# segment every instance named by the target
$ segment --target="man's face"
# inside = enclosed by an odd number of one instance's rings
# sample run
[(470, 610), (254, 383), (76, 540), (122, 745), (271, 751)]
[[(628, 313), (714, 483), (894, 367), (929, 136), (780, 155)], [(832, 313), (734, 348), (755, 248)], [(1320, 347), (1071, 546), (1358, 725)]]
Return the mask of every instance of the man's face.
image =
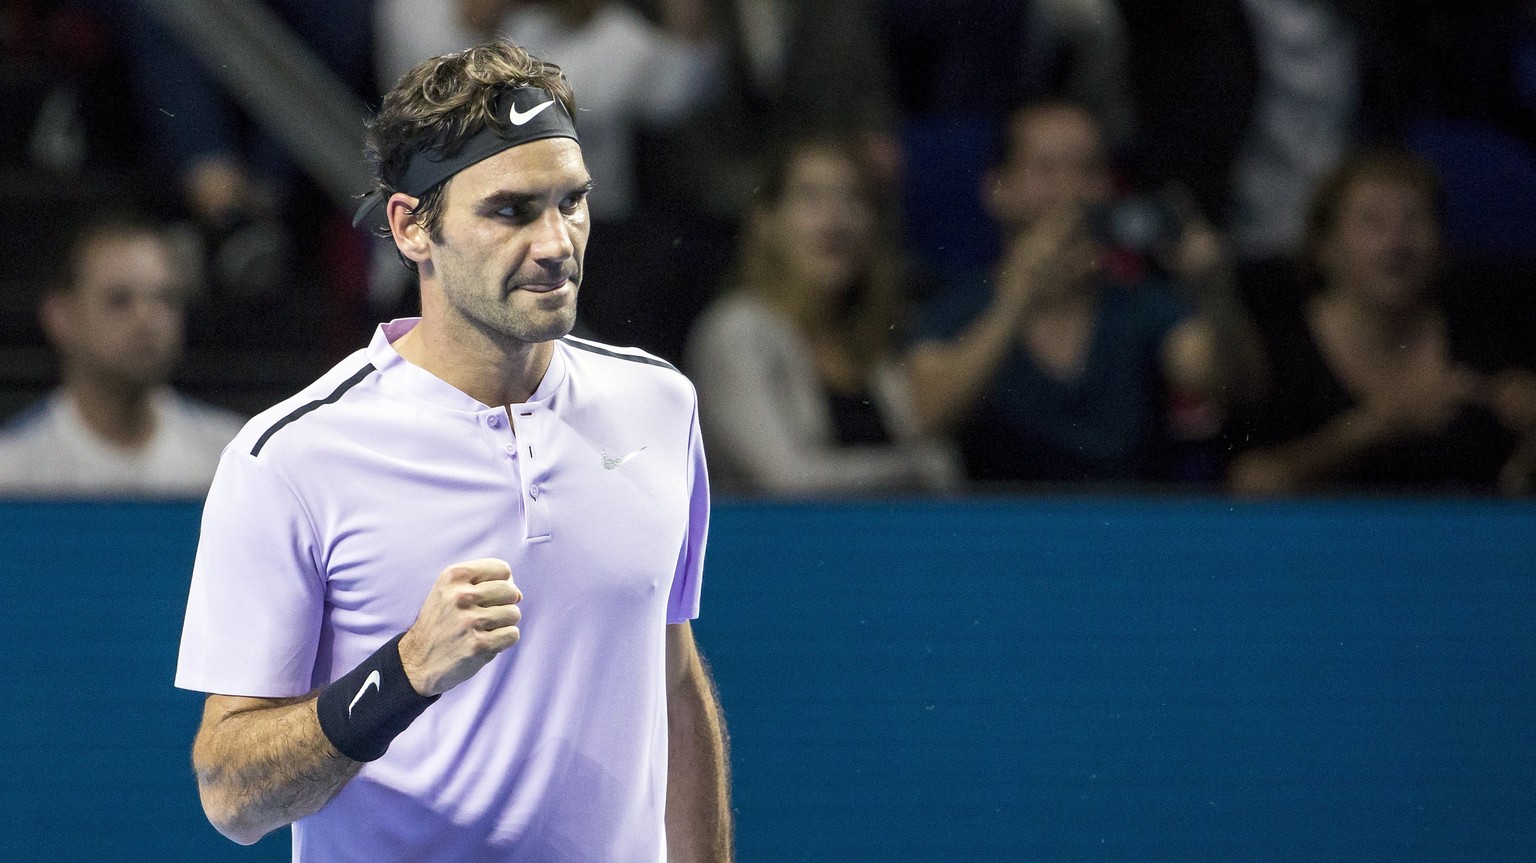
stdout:
[(166, 381), (180, 356), (183, 344), (185, 290), (169, 248), (162, 240), (150, 235), (103, 235), (89, 242), (81, 253), (74, 289), (46, 300), (42, 321), (50, 338), (70, 369), (89, 377), (124, 386), (148, 388)]
[(440, 241), (431, 244), (429, 265), (422, 271), (424, 290), (430, 281), (441, 291), (447, 312), (495, 341), (533, 343), (549, 341), (566, 335), (573, 328), (584, 252), (590, 228), (586, 197), (591, 183), (578, 143), (568, 138), (549, 138), (515, 146), (465, 169), (450, 180), (444, 194)]
[(1025, 230), (1051, 209), (1070, 203), (1087, 204), (1101, 203), (1109, 199), (1112, 191), (1111, 177), (1104, 143), (1096, 122), (1080, 110), (1062, 107), (1021, 115), (1010, 124), (1009, 159), (990, 176), (989, 207), (995, 219), (1011, 230)]

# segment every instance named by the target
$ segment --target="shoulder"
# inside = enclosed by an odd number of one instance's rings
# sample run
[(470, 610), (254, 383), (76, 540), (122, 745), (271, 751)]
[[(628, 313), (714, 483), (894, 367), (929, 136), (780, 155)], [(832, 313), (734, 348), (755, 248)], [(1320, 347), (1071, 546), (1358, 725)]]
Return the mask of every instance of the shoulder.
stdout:
[(298, 392), (258, 414), (246, 423), (231, 443), (230, 450), (258, 457), (270, 448), (291, 449), (315, 437), (314, 433), (334, 426), (330, 423), (320, 423), (311, 418), (325, 408), (327, 417), (348, 412), (359, 391), (376, 371), (363, 352), (359, 351), (341, 362), (315, 381)]
[(53, 398), (44, 398), (35, 402), (0, 424), (0, 490), (15, 490), (33, 487), (38, 465), (47, 460), (53, 447), (52, 416)]
[(616, 346), (574, 336), (564, 336), (557, 343), (571, 369), (587, 384), (594, 381), (606, 382), (647, 393), (667, 393), (686, 394), (691, 401), (694, 389), (688, 378), (672, 363), (638, 348)]
[(49, 396), (39, 399), (0, 423), (0, 441), (14, 441), (37, 433), (45, 428), (54, 410), (56, 393)]
[(688, 368), (703, 381), (714, 381), (705, 388), (712, 388), (720, 384), (722, 375), (729, 377), (740, 373), (741, 367), (766, 361), (779, 366), (810, 355), (803, 339), (786, 315), (753, 295), (738, 292), (723, 297), (711, 304), (694, 324), (687, 345)]
[(739, 291), (727, 295), (713, 302), (700, 316), (695, 325), (696, 332), (703, 334), (715, 334), (733, 337), (750, 336), (779, 336), (790, 330), (790, 323), (784, 315), (755, 296)]
[(232, 411), (210, 404), (175, 391), (169, 391), (166, 403), (176, 414), (180, 420), (199, 432), (212, 437), (222, 437), (225, 442), (235, 437), (246, 423), (246, 418)]

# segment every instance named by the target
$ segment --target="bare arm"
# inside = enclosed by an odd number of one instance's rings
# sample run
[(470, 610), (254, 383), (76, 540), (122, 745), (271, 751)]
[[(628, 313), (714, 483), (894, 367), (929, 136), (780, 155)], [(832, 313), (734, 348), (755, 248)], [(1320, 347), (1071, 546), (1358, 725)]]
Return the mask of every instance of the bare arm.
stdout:
[(1439, 435), (1463, 407), (1476, 400), (1477, 393), (1485, 387), (1475, 372), (1459, 367), (1440, 367), (1429, 361), (1425, 367), (1364, 397), (1358, 405), (1342, 412), (1310, 434), (1273, 446), (1253, 450), (1235, 459), (1229, 472), (1229, 483), (1235, 490), (1265, 494), (1294, 492), (1350, 475), (1375, 449), (1399, 440)]
[(1225, 405), (1249, 405), (1259, 399), (1266, 387), (1267, 367), (1259, 337), (1237, 295), (1236, 280), (1228, 250), (1218, 234), (1198, 216), (1191, 201), (1185, 205), (1188, 225), (1168, 265), (1195, 301), (1198, 314), (1175, 327), (1164, 341), (1161, 360), (1164, 377), (1174, 387)]
[(1278, 494), (1295, 493), (1344, 474), (1355, 467), (1373, 449), (1390, 438), (1387, 430), (1372, 412), (1358, 408), (1343, 413), (1313, 433), (1286, 443), (1245, 453), (1234, 461), (1229, 472), (1229, 485), (1236, 491), (1259, 494)]
[(667, 664), (669, 750), (668, 781), (665, 817), (669, 860), (675, 863), (729, 863), (733, 858), (732, 818), (730, 809), (727, 737), (713, 682), (696, 648), (689, 623), (668, 625), (666, 638)]
[[(250, 698), (211, 694), (193, 748), (193, 764), (205, 813), (218, 831), (239, 844), (252, 844), (272, 830), (318, 811), (360, 771), (363, 764), (340, 753), (325, 735), (317, 713), (318, 691), (295, 698)], [(503, 561), (487, 559), (452, 565), (440, 574), (414, 623), (399, 643), (400, 659), (410, 686), (420, 695), (435, 696), (461, 683), (518, 640), (521, 593), (510, 580), (510, 567)]]
[(315, 706), (318, 692), (295, 699), (264, 699), (211, 695), (206, 701), (202, 723), (193, 746), (193, 763), (204, 809), (211, 823), (225, 836), (242, 845), (252, 844), (270, 831), (320, 810), (363, 766), (335, 751), (320, 729)]

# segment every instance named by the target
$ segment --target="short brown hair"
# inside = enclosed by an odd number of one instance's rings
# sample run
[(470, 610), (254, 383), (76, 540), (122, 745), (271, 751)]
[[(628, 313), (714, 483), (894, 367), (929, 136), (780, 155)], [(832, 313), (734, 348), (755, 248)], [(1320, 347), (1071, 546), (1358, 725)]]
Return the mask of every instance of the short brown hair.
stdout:
[[(72, 294), (79, 285), (87, 256), (97, 243), (107, 240), (126, 240), (149, 239), (162, 246), (184, 280), (184, 260), (177, 254), (165, 225), (148, 215), (134, 209), (120, 208), (92, 215), (70, 227), (63, 249), (65, 254), (56, 259), (56, 265), (43, 286), (43, 296), (62, 296)], [(189, 289), (190, 285), (182, 284), (183, 294)]]
[[(428, 150), (439, 150), (451, 154), (492, 122), (494, 102), (499, 89), (505, 86), (530, 86), (544, 89), (561, 102), (570, 117), (576, 117), (574, 93), (559, 66), (538, 59), (520, 47), (504, 41), (496, 41), (427, 60), (408, 71), (386, 95), (376, 116), (367, 126), (367, 155), (375, 170), (376, 188), (386, 196), (395, 193), (413, 154)], [(434, 241), (441, 242), (442, 196), (446, 182), (423, 194), (414, 215)]]

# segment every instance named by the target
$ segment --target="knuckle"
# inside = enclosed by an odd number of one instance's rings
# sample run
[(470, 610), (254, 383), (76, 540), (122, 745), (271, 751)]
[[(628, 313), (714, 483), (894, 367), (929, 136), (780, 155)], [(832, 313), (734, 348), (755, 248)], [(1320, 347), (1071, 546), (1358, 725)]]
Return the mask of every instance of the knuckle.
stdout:
[(478, 656), (492, 655), (499, 651), (498, 638), (491, 632), (479, 629), (475, 629), (471, 635), (472, 647), (473, 652)]

